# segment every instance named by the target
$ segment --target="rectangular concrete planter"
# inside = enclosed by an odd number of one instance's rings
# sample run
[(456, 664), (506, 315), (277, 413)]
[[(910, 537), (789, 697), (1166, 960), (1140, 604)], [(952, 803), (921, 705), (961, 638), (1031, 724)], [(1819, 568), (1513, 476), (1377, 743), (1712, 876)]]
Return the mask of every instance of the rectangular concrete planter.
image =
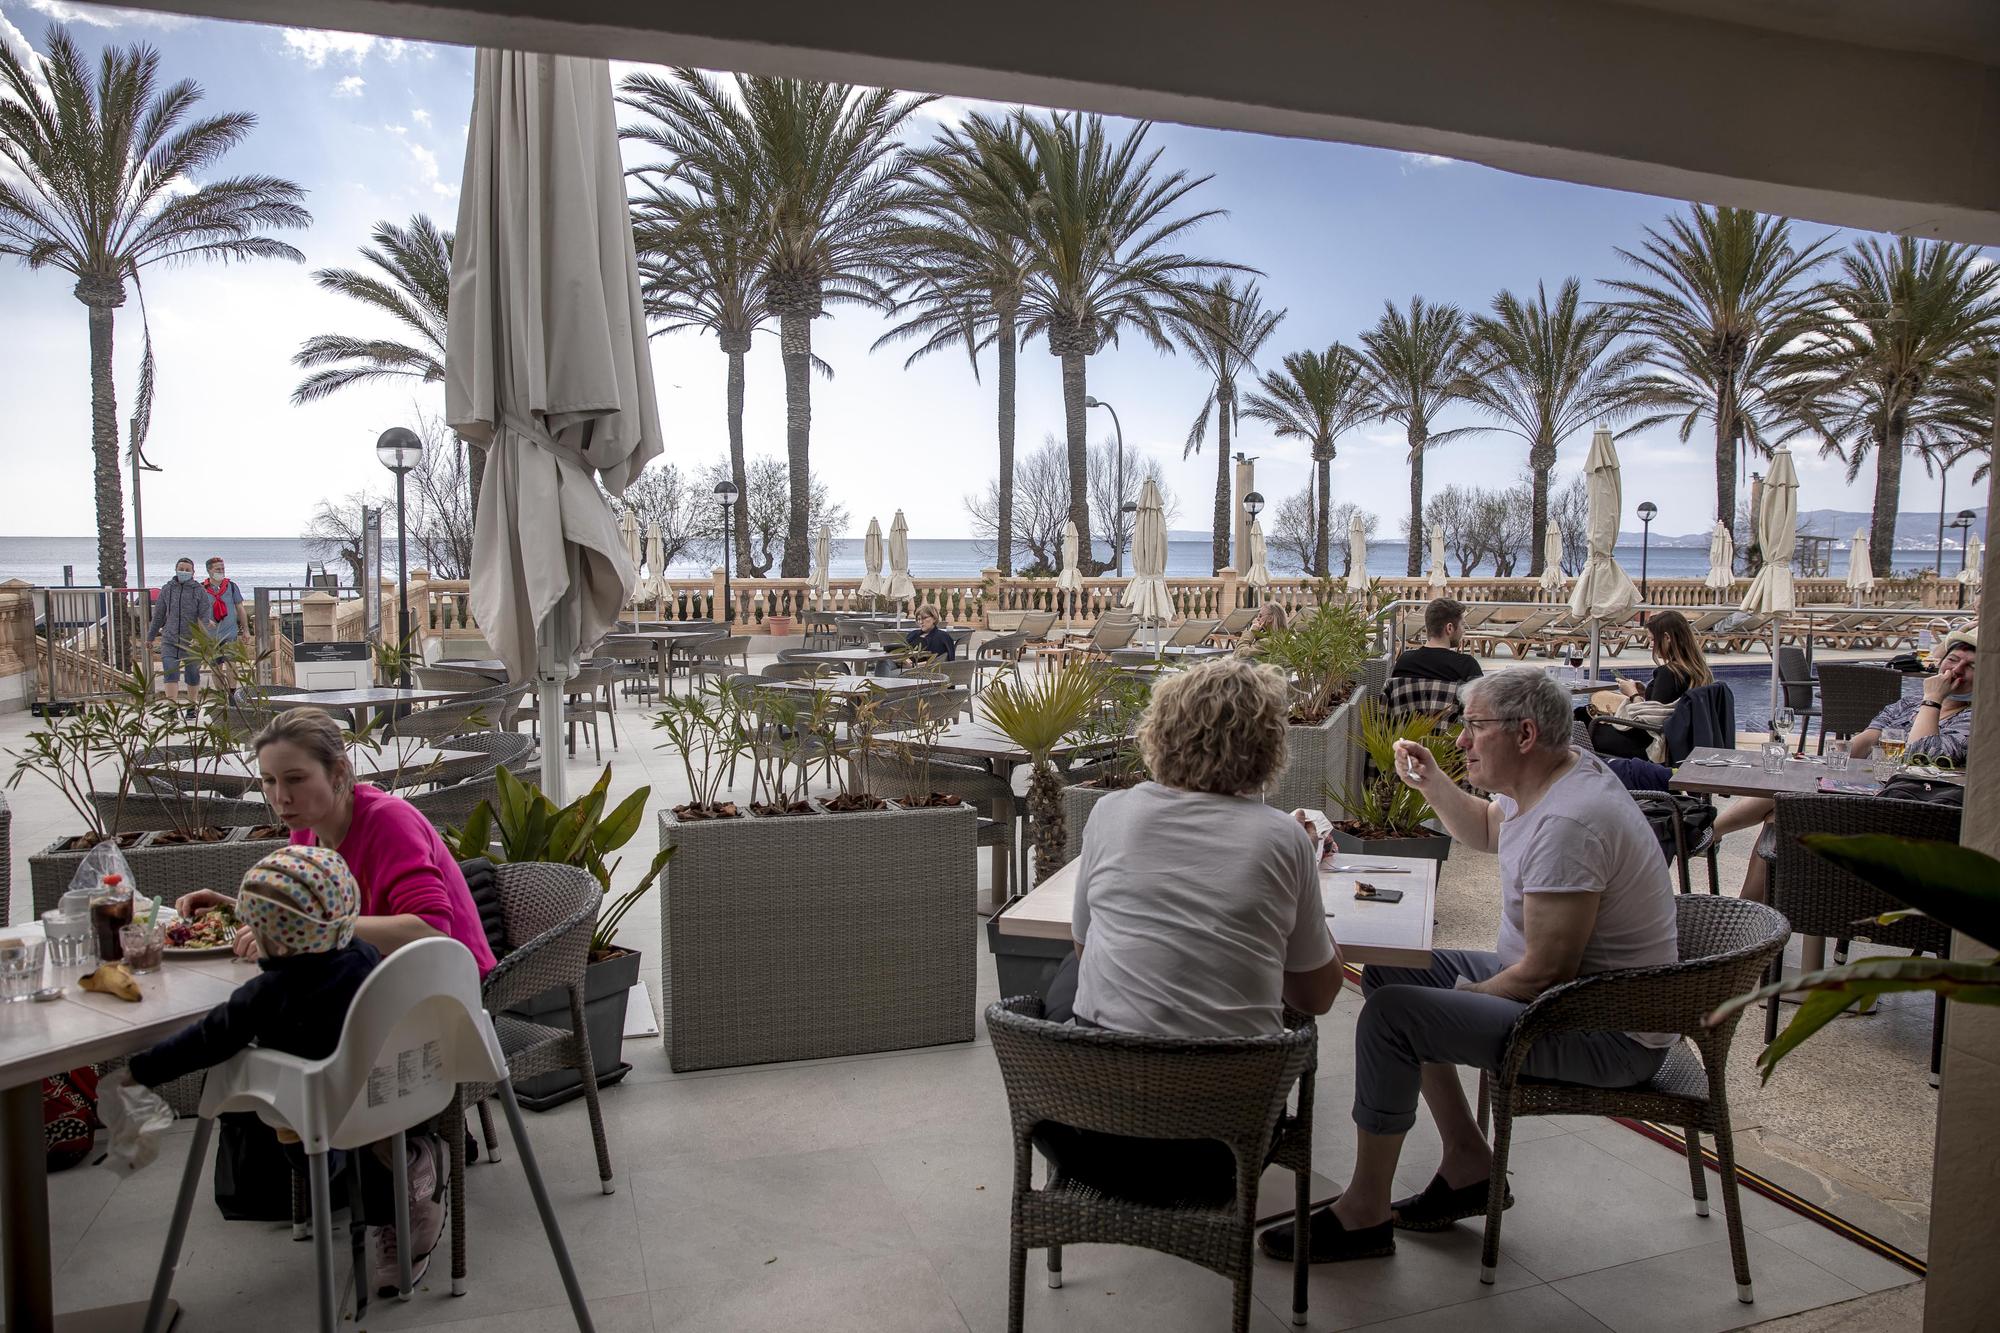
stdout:
[(976, 810), (963, 807), (681, 822), (669, 810), (659, 813), (659, 845), (679, 848), (661, 876), (661, 998), (670, 1065), (677, 1071), (826, 1057), (972, 1040), (975, 1021)]
[[(212, 888), (233, 896), (244, 872), (268, 853), (285, 845), (284, 839), (247, 840), (248, 828), (231, 828), (220, 842), (153, 846), (157, 833), (144, 834), (139, 845), (124, 850), (141, 894), (167, 902), (196, 889)], [(86, 852), (58, 852), (52, 848), (29, 859), (34, 909), (36, 914), (55, 908)]]
[(1376, 838), (1361, 838), (1336, 827), (1332, 830), (1333, 841), (1342, 851), (1363, 856), (1388, 856), (1433, 859), (1441, 864), (1447, 859), (1453, 840), (1447, 835), (1440, 833), (1429, 836)]
[[(618, 1083), (632, 1068), (622, 1060), (622, 1042), (630, 989), (639, 982), (642, 955), (636, 950), (623, 950), (588, 964), (585, 975), (584, 1020), (591, 1047), (596, 1078), (601, 1087)], [(535, 1111), (551, 1110), (583, 1094), (582, 1076), (574, 1070), (562, 1070), (518, 1082), (516, 1088), (521, 1104)], [(569, 995), (563, 988), (553, 988), (507, 1011), (542, 1025), (568, 1030), (570, 1026)]]
[(1363, 691), (1359, 686), (1324, 722), (1312, 726), (1290, 725), (1287, 738), (1287, 764), (1264, 796), (1264, 802), (1280, 809), (1323, 809), (1334, 819), (1339, 819), (1332, 798), (1322, 793), (1328, 787), (1335, 793), (1360, 787), (1365, 752), (1360, 745), (1358, 708)]

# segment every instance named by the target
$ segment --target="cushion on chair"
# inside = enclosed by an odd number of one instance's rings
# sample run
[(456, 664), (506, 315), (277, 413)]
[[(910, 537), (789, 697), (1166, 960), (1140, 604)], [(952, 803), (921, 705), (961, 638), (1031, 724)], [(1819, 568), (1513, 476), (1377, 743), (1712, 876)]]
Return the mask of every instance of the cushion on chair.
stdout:
[(479, 857), (460, 862), (460, 868), (479, 914), (482, 928), (496, 961), (511, 950), (506, 938), (504, 918), (495, 880), (495, 866), (487, 858)]

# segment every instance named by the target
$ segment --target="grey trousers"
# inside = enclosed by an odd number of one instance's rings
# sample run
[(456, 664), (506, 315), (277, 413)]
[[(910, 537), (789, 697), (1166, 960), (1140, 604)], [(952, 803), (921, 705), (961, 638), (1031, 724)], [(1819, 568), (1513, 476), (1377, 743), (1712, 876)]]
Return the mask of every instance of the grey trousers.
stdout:
[[(1483, 982), (1502, 969), (1492, 952), (1439, 949), (1426, 969), (1366, 967), (1363, 977), (1364, 1006), (1356, 1030), (1354, 1123), (1365, 1132), (1380, 1135), (1403, 1134), (1411, 1128), (1421, 1096), (1421, 1066), (1426, 1063), (1468, 1066), (1497, 1072), (1509, 1032), (1525, 1004), (1505, 998), (1453, 989), (1459, 978)], [(1647, 1081), (1663, 1064), (1667, 1048), (1650, 1048), (1619, 1032), (1579, 1032), (1540, 1039), (1531, 1047), (1524, 1068), (1532, 1076), (1598, 1087), (1627, 1087)]]

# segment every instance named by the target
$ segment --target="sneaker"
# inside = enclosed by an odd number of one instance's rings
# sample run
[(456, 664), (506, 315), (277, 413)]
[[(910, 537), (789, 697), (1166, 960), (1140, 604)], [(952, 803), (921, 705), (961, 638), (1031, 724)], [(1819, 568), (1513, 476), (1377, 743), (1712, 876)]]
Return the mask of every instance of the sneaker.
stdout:
[[(1309, 1215), (1308, 1261), (1314, 1264), (1393, 1256), (1396, 1248), (1393, 1225), (1388, 1221), (1352, 1231), (1346, 1229), (1330, 1207), (1324, 1207)], [(1290, 1221), (1271, 1226), (1259, 1236), (1259, 1249), (1268, 1257), (1288, 1263), (1294, 1256), (1295, 1229)]]
[[(423, 1278), (443, 1230), (446, 1215), (448, 1187), (439, 1169), (439, 1144), (427, 1135), (409, 1140), (410, 1223), (413, 1285)], [(369, 1228), (370, 1280), (373, 1289), (380, 1298), (398, 1295), (398, 1238), (392, 1226)]]

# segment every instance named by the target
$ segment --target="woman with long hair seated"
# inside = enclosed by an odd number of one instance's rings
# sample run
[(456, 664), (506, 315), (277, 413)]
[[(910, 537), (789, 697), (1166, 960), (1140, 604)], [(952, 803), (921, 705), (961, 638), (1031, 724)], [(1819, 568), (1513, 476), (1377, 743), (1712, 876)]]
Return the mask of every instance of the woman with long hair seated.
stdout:
[[(1327, 924), (1319, 889), (1316, 842), (1296, 818), (1263, 803), (1259, 796), (1284, 767), (1289, 702), (1286, 685), (1275, 670), (1232, 656), (1169, 676), (1157, 686), (1136, 733), (1152, 781), (1102, 798), (1091, 813), (1077, 867), (1072, 928), (1076, 948), (1051, 985), (1044, 1013), (1052, 1019), (1166, 1037), (1254, 1036), (1281, 1032), (1284, 1005), (1315, 1015), (1328, 1011), (1340, 987), (1341, 957)], [(1226, 1195), (1233, 1186), (1233, 1160), (1215, 1141), (1148, 1141), (1089, 1133), (1045, 1122), (1035, 1142), (1067, 1175), (1124, 1197)]]
[[(1715, 683), (1697, 637), (1684, 614), (1670, 610), (1651, 614), (1646, 625), (1656, 666), (1649, 681), (1643, 686), (1632, 680), (1619, 680), (1617, 691), (1600, 691), (1591, 702), (1602, 713), (1614, 712), (1624, 700), (1638, 698), (1657, 704), (1674, 704), (1691, 689)], [(1656, 732), (1635, 726), (1607, 725), (1602, 715), (1593, 721), (1591, 729), (1593, 748), (1602, 756), (1627, 758), (1643, 758)]]

